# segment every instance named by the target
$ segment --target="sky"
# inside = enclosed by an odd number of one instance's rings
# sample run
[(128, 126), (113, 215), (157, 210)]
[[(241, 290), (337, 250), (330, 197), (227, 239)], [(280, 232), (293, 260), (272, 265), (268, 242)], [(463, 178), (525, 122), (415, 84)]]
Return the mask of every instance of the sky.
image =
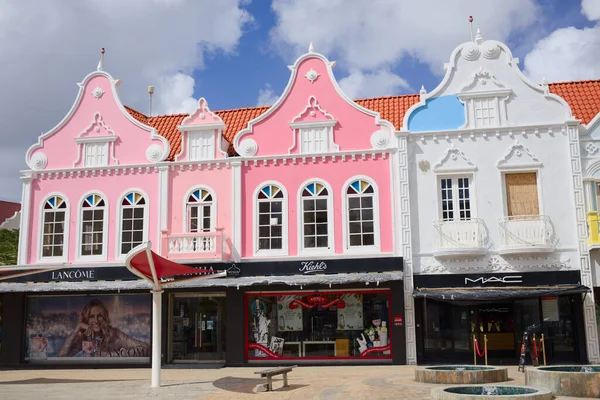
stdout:
[(0, 183), (0, 200), (21, 201), (20, 170), (26, 169), (25, 153), (41, 133), (49, 131), (67, 114), (79, 90), (76, 84), (96, 68), (102, 47), (106, 48), (104, 69), (121, 82), (119, 93), (122, 102), (145, 113), (149, 112), (147, 86), (155, 86), (153, 115), (194, 111), (199, 97), (205, 97), (213, 110), (272, 104), (282, 92), (289, 78), (288, 66), (313, 43), (314, 50), (337, 62), (334, 72), (343, 90), (352, 98), (415, 93), (423, 86), (431, 92), (443, 77), (443, 66), (456, 46), (469, 39), (469, 15), (485, 38), (499, 40), (509, 45), (526, 76), (538, 84), (544, 78), (551, 82), (600, 78), (600, 0), (326, 0), (52, 0), (0, 0)]

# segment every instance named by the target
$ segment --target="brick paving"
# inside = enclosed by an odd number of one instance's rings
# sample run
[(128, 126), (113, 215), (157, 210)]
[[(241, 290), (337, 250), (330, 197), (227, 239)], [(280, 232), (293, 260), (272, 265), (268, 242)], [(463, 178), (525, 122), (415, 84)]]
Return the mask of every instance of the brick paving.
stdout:
[[(22, 370), (0, 371), (0, 399), (5, 400), (103, 399), (117, 400), (150, 399), (279, 399), (323, 400), (374, 399), (403, 399), (418, 400), (430, 398), (430, 389), (441, 385), (419, 383), (414, 381), (414, 368), (409, 366), (338, 366), (334, 367), (299, 367), (289, 374), (290, 387), (283, 389), (281, 376), (274, 380), (274, 392), (254, 393), (253, 389), (257, 384), (267, 382), (253, 373), (261, 368), (183, 369), (165, 369), (162, 373), (162, 388), (150, 389), (150, 369), (95, 369), (59, 370)], [(516, 366), (508, 367), (510, 381), (503, 384), (524, 384), (524, 375), (518, 372)], [(569, 398), (559, 397), (556, 399), (565, 400)]]

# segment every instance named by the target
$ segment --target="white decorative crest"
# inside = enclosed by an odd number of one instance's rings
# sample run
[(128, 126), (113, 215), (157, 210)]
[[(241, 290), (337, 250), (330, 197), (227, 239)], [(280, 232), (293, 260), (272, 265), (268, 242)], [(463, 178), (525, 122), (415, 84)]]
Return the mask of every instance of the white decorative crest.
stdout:
[(318, 101), (315, 96), (310, 96), (307, 103), (305, 107), (300, 113), (296, 115), (292, 121), (292, 123), (295, 123), (308, 113), (312, 117), (317, 117), (317, 111), (328, 120), (333, 121), (335, 120), (334, 117), (325, 110), (319, 105)]
[(106, 125), (102, 117), (99, 112), (96, 112), (94, 116), (92, 121), (88, 127), (77, 136), (81, 137), (93, 130), (98, 134), (102, 127), (108, 134), (117, 136), (112, 129)]
[(157, 144), (152, 144), (147, 148), (146, 152), (146, 156), (149, 161), (155, 163), (161, 161), (163, 158), (163, 147)]
[(497, 162), (497, 167), (503, 169), (530, 167), (538, 167), (542, 165), (538, 158), (526, 147), (517, 140), (515, 142), (511, 147), (510, 146), (504, 156)]
[(258, 145), (257, 144), (253, 139), (249, 138), (240, 142), (240, 149), (242, 154), (240, 155), (245, 156), (253, 156), (257, 153), (258, 149)]
[(435, 173), (442, 172), (463, 172), (474, 171), (478, 168), (458, 149), (454, 147), (454, 143), (448, 150), (447, 150), (442, 158), (434, 165), (433, 170)]
[[(492, 73), (484, 69), (482, 65), (479, 70), (472, 74), (467, 84), (462, 87), (461, 92), (477, 88), (480, 90), (491, 91), (500, 89), (504, 89), (506, 85), (498, 80)], [(488, 82), (492, 83), (497, 87), (488, 87)]]
[(311, 68), (305, 75), (306, 78), (312, 83), (320, 76), (315, 70)]
[(91, 93), (96, 99), (100, 99), (103, 95), (105, 93), (101, 88), (97, 86), (96, 89), (95, 87)]
[(38, 150), (31, 158), (29, 164), (30, 168), (34, 170), (42, 170), (46, 168), (47, 162), (47, 157), (43, 152), (39, 151)]
[(591, 156), (596, 154), (597, 153), (599, 149), (594, 143), (588, 142), (586, 146), (585, 147), (586, 152)]
[(384, 149), (388, 147), (390, 140), (390, 133), (382, 129), (376, 131), (371, 135), (371, 139), (370, 139), (373, 149)]

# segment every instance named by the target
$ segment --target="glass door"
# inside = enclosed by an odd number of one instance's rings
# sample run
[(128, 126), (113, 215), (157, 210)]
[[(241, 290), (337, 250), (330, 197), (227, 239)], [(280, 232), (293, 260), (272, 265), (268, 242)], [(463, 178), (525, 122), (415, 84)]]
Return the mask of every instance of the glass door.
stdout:
[(225, 330), (226, 298), (224, 294), (186, 294), (174, 294), (171, 298), (171, 315), (170, 360), (174, 362), (225, 362)]

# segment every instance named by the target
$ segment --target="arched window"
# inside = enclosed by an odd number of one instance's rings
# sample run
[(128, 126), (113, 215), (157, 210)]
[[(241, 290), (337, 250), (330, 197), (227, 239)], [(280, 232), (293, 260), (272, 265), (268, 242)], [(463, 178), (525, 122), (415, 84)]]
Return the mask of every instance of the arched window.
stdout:
[(187, 226), (188, 232), (207, 232), (214, 230), (213, 217), (213, 207), (214, 203), (212, 194), (208, 190), (202, 189), (196, 189), (188, 197), (186, 204), (187, 210)]
[(347, 199), (347, 242), (349, 247), (371, 246), (375, 246), (375, 224), (374, 205), (375, 192), (373, 186), (366, 180), (359, 179), (354, 181), (348, 186), (346, 191)]
[(144, 239), (146, 211), (146, 200), (143, 195), (138, 192), (130, 192), (121, 200), (121, 209), (120, 254), (125, 255), (132, 249), (142, 243)]
[(42, 257), (62, 257), (66, 255), (65, 249), (66, 241), (65, 237), (67, 213), (67, 204), (61, 196), (51, 196), (45, 203), (43, 209), (43, 227), (42, 250)]
[(283, 192), (277, 185), (268, 184), (260, 190), (257, 197), (258, 207), (258, 250), (282, 250), (284, 245), (283, 240), (284, 235), (283, 228), (283, 222), (284, 216), (283, 214), (285, 197)]
[(105, 248), (104, 237), (105, 230), (106, 204), (104, 199), (98, 194), (92, 194), (85, 197), (82, 204), (81, 215), (81, 243), (80, 256), (103, 256)]
[(329, 239), (329, 224), (328, 209), (329, 194), (328, 190), (323, 184), (316, 182), (312, 182), (305, 186), (301, 194), (302, 200), (302, 237), (304, 249), (327, 248), (330, 246)]

